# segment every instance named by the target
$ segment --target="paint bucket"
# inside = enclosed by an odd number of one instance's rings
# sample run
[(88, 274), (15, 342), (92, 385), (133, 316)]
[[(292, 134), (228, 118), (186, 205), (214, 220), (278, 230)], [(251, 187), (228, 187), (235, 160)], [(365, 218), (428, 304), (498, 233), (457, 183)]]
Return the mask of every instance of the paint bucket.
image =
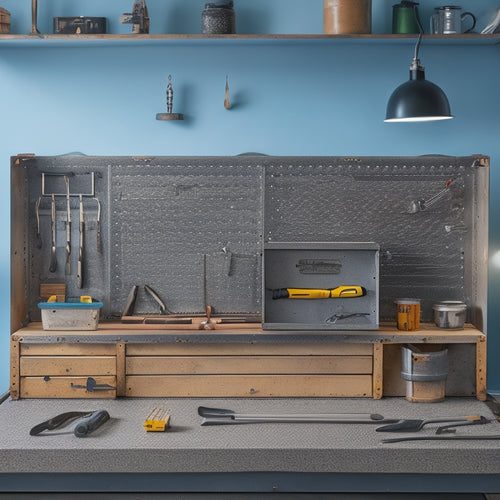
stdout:
[(324, 0), (323, 12), (324, 30), (324, 34), (367, 34), (371, 33), (372, 14), (372, 0)]
[(403, 346), (402, 351), (403, 360), (402, 367), (401, 376), (406, 382), (406, 399), (412, 402), (439, 402), (445, 399), (445, 385), (448, 372), (447, 361), (447, 349), (431, 352), (422, 352), (414, 346)]

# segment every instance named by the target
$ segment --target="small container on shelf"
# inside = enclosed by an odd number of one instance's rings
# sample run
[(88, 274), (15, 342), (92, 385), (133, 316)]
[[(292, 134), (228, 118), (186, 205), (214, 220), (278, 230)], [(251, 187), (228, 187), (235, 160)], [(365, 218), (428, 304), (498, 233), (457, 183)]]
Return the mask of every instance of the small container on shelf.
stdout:
[(82, 300), (79, 296), (78, 298), (70, 298), (65, 302), (53, 302), (51, 301), (39, 303), (38, 306), (41, 310), (42, 326), (44, 330), (97, 330), (99, 321), (99, 311), (104, 306), (102, 302)]
[(0, 34), (9, 34), (10, 32), (11, 19), (11, 15), (9, 11), (8, 11), (4, 8), (0, 7)]

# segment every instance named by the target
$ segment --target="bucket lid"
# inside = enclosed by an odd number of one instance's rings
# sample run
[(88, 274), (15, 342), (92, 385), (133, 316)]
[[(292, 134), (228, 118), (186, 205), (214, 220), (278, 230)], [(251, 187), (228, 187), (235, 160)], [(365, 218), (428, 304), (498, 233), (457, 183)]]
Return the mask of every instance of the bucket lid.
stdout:
[(441, 301), (433, 305), (433, 309), (437, 311), (442, 311), (459, 312), (467, 310), (467, 306), (464, 302), (458, 301), (449, 301)]
[(404, 298), (400, 299), (396, 299), (394, 302), (394, 303), (399, 304), (411, 304), (420, 303), (421, 301), (421, 299), (409, 298)]

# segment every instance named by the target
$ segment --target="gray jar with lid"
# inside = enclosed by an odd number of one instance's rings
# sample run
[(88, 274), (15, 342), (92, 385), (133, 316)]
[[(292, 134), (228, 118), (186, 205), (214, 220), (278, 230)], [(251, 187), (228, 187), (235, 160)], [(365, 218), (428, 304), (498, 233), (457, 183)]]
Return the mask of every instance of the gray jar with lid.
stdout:
[(202, 12), (201, 25), (201, 30), (202, 34), (233, 34), (236, 32), (235, 27), (235, 12), (233, 8), (233, 1), (222, 0), (224, 1), (205, 3), (205, 8)]

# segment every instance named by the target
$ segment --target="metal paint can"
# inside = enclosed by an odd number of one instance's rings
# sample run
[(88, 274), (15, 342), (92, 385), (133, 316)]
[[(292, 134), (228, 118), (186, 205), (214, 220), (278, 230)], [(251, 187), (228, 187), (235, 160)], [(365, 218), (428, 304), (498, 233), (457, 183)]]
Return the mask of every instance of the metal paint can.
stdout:
[(467, 309), (467, 305), (460, 301), (442, 301), (433, 305), (435, 323), (439, 328), (450, 329), (463, 329), (466, 317)]
[(397, 299), (395, 302), (397, 306), (397, 326), (398, 330), (407, 331), (415, 331), (420, 329), (420, 316), (421, 310), (420, 303), (420, 299), (415, 299), (406, 298), (402, 299)]

